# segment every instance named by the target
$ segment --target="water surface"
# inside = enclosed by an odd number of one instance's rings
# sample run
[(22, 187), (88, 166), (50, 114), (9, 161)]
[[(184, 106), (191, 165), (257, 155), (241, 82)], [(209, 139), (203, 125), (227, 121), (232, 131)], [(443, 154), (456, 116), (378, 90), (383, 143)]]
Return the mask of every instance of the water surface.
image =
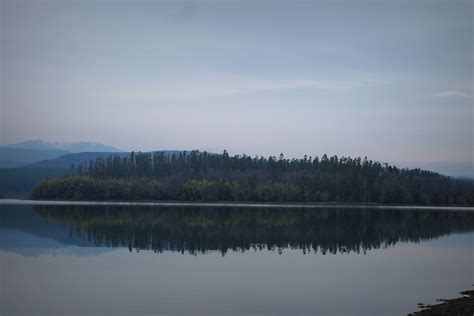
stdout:
[(450, 210), (438, 209), (325, 207), (310, 208), (296, 207), (264, 207), (156, 205), (24, 205), (18, 204), (0, 204), (0, 252), (1, 274), (0, 311), (2, 315), (316, 315), (400, 315), (416, 310), (419, 302), (434, 303), (436, 298), (452, 297), (474, 284), (473, 269), (474, 213), (467, 209)]

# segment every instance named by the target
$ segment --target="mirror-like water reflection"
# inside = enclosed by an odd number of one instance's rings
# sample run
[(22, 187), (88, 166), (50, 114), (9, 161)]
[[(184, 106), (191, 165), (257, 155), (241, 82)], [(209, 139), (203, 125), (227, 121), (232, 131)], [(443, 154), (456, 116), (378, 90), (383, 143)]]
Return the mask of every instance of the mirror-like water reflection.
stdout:
[[(17, 206), (3, 211), (3, 226), (14, 228), (14, 224), (19, 212), (31, 217), (30, 221), (16, 220), (16, 228), (28, 232), (28, 224), (37, 219), (43, 222), (68, 231), (67, 238), (62, 238), (61, 242), (79, 245), (89, 245), (109, 247), (126, 247), (132, 250), (152, 250), (158, 252), (165, 250), (188, 252), (194, 254), (210, 251), (220, 251), (223, 255), (230, 250), (239, 251), (254, 249), (280, 250), (289, 248), (325, 253), (365, 252), (371, 249), (390, 247), (400, 241), (416, 242), (449, 234), (474, 230), (474, 212), (460, 212), (421, 210), (323, 209), (227, 208), (181, 207), (162, 207), (92, 206), (33, 206)], [(49, 228), (41, 232), (50, 235)]]
[(466, 289), (473, 283), (473, 255), (474, 211), (458, 211), (394, 209), (306, 209), (221, 207), (165, 207), (57, 205), (0, 205), (0, 258), (2, 263), (1, 300), (5, 315), (151, 315), (181, 315), (190, 314), (237, 315), (244, 314), (277, 315), (319, 314), (330, 315), (386, 315), (403, 314), (416, 310), (419, 302), (429, 303), (440, 297), (455, 296), (458, 291)]

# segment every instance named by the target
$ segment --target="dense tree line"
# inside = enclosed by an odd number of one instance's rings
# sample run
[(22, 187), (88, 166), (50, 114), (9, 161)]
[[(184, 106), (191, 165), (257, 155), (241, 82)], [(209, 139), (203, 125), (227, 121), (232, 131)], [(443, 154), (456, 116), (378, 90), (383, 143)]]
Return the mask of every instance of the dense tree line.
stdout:
[(131, 153), (129, 157), (120, 157), (112, 155), (106, 158), (100, 157), (95, 160), (72, 167), (74, 176), (62, 179), (50, 180), (41, 183), (32, 191), (32, 197), (37, 199), (140, 200), (233, 201), (300, 202), (345, 202), (441, 205), (445, 204), (474, 205), (474, 185), (472, 181), (455, 179), (432, 172), (418, 169), (401, 169), (394, 166), (366, 159), (323, 155), (322, 158), (305, 156), (301, 159), (287, 159), (282, 154), (278, 157), (270, 157), (238, 155), (231, 156), (225, 151), (221, 154), (210, 154), (206, 152), (192, 151), (169, 155), (163, 152), (145, 153)]
[(389, 209), (380, 210), (370, 209), (324, 208), (316, 209), (300, 208), (296, 209), (280, 208), (218, 207), (155, 207), (95, 206), (35, 206), (34, 211), (49, 223), (54, 223), (69, 226), (72, 236), (91, 242), (97, 246), (114, 247), (128, 247), (130, 251), (149, 250), (160, 252), (166, 250), (185, 252), (195, 254), (210, 251), (220, 251), (223, 255), (229, 251), (263, 250), (262, 249), (281, 251), (288, 248), (301, 250), (306, 253), (313, 252), (326, 253), (365, 253), (370, 250), (392, 246), (401, 241), (409, 241), (416, 242), (453, 233), (469, 232), (474, 230), (474, 213), (467, 211), (463, 212)]

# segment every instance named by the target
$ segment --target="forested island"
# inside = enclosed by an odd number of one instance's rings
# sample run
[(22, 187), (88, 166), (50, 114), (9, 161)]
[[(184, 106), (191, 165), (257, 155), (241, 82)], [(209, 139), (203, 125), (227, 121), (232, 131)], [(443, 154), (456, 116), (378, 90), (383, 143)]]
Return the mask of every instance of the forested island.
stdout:
[(417, 169), (401, 169), (391, 165), (366, 159), (323, 155), (321, 158), (304, 156), (300, 159), (286, 159), (282, 153), (279, 157), (270, 157), (239, 155), (230, 156), (225, 150), (221, 155), (197, 151), (183, 152), (170, 155), (163, 152), (145, 153), (131, 153), (129, 157), (110, 156), (71, 167), (72, 175), (64, 178), (47, 180), (40, 183), (31, 192), (31, 199), (74, 200), (167, 200), (190, 201), (236, 201), (259, 202), (324, 202), (402, 204), (439, 205), (474, 205), (474, 181), (456, 179), (433, 172)]

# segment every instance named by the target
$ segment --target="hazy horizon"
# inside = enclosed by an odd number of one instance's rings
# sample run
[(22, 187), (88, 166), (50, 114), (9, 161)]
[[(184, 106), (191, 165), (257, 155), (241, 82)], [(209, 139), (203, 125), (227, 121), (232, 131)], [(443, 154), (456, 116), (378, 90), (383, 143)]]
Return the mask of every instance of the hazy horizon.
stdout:
[(158, 2), (96, 2), (4, 1), (0, 3), (1, 17), (1, 78), (1, 144), (14, 143), (30, 139), (70, 142), (83, 141), (99, 142), (125, 150), (194, 149), (252, 155), (278, 155), (282, 152), (288, 157), (311, 155), (366, 156), (371, 159), (412, 166), (435, 164), (463, 166), (463, 173), (473, 174), (473, 65), (473, 1), (387, 2), (360, 1), (356, 3), (347, 1), (277, 2), (214, 1)]

